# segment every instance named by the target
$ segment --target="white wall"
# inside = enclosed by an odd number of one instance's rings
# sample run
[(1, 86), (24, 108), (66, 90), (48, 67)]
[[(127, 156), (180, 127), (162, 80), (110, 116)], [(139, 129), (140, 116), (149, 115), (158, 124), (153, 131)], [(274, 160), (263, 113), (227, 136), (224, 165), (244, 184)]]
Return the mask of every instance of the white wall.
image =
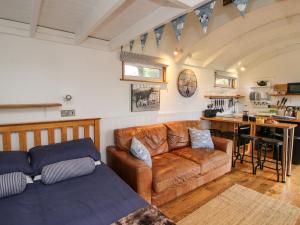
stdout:
[[(171, 64), (167, 71), (167, 77), (168, 85), (162, 86), (161, 95), (161, 110), (157, 112), (146, 112), (134, 113), (130, 112), (130, 83), (120, 81), (121, 69), (118, 52), (107, 52), (79, 47), (32, 39), (0, 34), (0, 104), (27, 103), (62, 102), (62, 109), (75, 109), (77, 118), (99, 117), (103, 118), (101, 126), (101, 146), (102, 154), (105, 161), (105, 149), (107, 145), (113, 144), (113, 129), (123, 127), (134, 126), (142, 124), (150, 124), (165, 121), (189, 119), (199, 119), (202, 111), (209, 101), (203, 97), (205, 93), (212, 90), (214, 75), (213, 71), (198, 68), (179, 65), (174, 65), (172, 58), (168, 59)], [(0, 110), (0, 123), (52, 120), (61, 119), (59, 109), (50, 109), (18, 110)], [(177, 78), (179, 71), (185, 68), (190, 68), (196, 73), (198, 80), (198, 89), (195, 95), (190, 98), (181, 97), (177, 90)], [(67, 94), (71, 94), (73, 99), (70, 103), (63, 102), (63, 97)]]
[[(248, 68), (246, 72), (240, 75), (240, 92), (247, 96), (247, 97), (243, 103), (249, 106), (251, 105), (248, 96), (251, 90), (250, 86), (255, 86), (256, 80), (271, 79), (273, 84), (287, 83), (292, 82), (300, 82), (300, 65), (299, 61), (300, 55), (300, 49), (293, 51), (285, 54), (279, 55), (261, 63), (252, 68)], [(289, 96), (288, 99), (287, 105), (296, 106), (300, 106), (300, 96)], [(272, 97), (272, 103), (274, 104), (283, 97)], [(257, 109), (253, 109), (251, 110), (257, 111)]]

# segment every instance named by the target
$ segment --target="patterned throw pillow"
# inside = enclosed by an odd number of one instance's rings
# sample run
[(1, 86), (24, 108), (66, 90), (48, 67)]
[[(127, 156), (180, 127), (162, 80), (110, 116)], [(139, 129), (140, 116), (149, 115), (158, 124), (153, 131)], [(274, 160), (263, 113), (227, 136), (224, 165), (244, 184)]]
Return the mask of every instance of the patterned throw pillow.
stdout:
[(191, 140), (192, 148), (199, 148), (214, 149), (214, 145), (212, 140), (210, 131), (208, 130), (201, 130), (190, 128), (189, 127), (189, 132)]
[(46, 184), (52, 184), (65, 180), (72, 178), (90, 174), (95, 170), (95, 163), (93, 159), (89, 157), (75, 159), (63, 161), (45, 166), (42, 170), (41, 178), (43, 183)]
[(22, 193), (25, 189), (27, 184), (27, 179), (25, 174), (21, 172), (12, 172), (14, 173), (9, 173), (1, 175), (0, 176), (0, 198), (6, 197)]
[(137, 138), (133, 137), (132, 140), (130, 152), (131, 152), (133, 156), (143, 161), (151, 168), (152, 166), (152, 161), (151, 156), (148, 150)]

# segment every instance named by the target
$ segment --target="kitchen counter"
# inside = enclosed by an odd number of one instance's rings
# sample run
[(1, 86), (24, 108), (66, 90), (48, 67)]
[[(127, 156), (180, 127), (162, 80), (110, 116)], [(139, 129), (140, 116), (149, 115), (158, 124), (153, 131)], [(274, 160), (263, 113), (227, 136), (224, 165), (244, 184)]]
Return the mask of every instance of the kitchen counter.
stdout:
[[(277, 128), (283, 130), (283, 142), (282, 165), (282, 181), (286, 183), (286, 177), (291, 175), (292, 158), (293, 154), (294, 137), (295, 129), (298, 125), (294, 123), (300, 120), (287, 120), (291, 123), (289, 123), (285, 120), (275, 119), (279, 121), (284, 121), (277, 124), (270, 124), (253, 122), (243, 121), (241, 117), (214, 117), (210, 118), (206, 117), (203, 117), (200, 119), (212, 122), (211, 123), (211, 128), (216, 129), (223, 131), (231, 131), (237, 133), (240, 125), (250, 125), (250, 135), (256, 136), (256, 129), (258, 126), (262, 127)], [(237, 145), (237, 141), (234, 137), (234, 142), (233, 148), (234, 153)], [(252, 148), (249, 144), (249, 150)]]
[[(210, 117), (212, 118), (205, 117), (201, 117), (202, 120), (214, 121), (218, 122), (231, 123), (245, 125), (249, 124), (250, 125), (260, 126), (267, 127), (283, 129), (289, 129), (296, 128), (297, 126), (296, 124), (288, 123), (287, 124), (287, 120), (276, 119), (276, 120), (280, 121), (284, 121), (284, 123), (280, 122), (278, 124), (274, 124), (260, 123), (243, 121), (242, 118), (228, 117)], [(299, 121), (300, 123), (300, 120), (288, 120), (290, 122), (294, 122)]]

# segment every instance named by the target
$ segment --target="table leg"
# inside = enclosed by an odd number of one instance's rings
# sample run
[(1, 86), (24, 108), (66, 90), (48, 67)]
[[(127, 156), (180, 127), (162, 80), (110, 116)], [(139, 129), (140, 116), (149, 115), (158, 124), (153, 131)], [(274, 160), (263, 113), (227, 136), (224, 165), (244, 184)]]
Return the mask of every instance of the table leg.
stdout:
[(289, 137), (288, 132), (289, 134), (288, 129), (283, 129), (284, 133), (283, 139), (283, 143), (282, 160), (282, 182), (284, 183), (286, 182), (287, 168), (287, 163), (288, 147), (288, 143), (289, 143), (288, 141)]
[(287, 176), (291, 176), (292, 162), (293, 153), (294, 143), (294, 128), (290, 129), (289, 130), (289, 145), (288, 149), (287, 166)]

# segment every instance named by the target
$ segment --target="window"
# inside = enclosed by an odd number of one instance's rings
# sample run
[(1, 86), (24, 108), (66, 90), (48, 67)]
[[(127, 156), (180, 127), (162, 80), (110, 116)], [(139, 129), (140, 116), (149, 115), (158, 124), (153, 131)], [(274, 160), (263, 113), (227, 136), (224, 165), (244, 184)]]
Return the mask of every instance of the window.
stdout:
[(165, 72), (166, 68), (163, 66), (152, 66), (140, 64), (131, 63), (127, 62), (123, 62), (123, 74), (122, 79), (125, 80), (147, 81), (150, 82), (165, 82)]
[(236, 80), (237, 78), (232, 74), (227, 73), (222, 71), (216, 71), (215, 74), (215, 87), (230, 88), (236, 88)]

